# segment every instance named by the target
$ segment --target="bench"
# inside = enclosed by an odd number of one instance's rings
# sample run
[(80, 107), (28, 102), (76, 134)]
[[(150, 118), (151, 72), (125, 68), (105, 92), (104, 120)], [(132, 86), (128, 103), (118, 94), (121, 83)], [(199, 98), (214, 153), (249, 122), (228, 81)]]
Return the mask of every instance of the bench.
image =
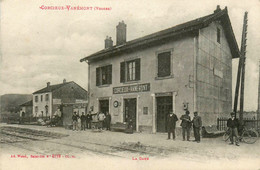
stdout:
[(129, 131), (128, 128), (128, 123), (126, 123), (116, 122), (115, 124), (111, 124), (111, 131), (128, 132)]
[(212, 138), (220, 136), (221, 136), (225, 133), (224, 129), (223, 131), (218, 130), (217, 127), (218, 126), (202, 126), (202, 137), (207, 138)]

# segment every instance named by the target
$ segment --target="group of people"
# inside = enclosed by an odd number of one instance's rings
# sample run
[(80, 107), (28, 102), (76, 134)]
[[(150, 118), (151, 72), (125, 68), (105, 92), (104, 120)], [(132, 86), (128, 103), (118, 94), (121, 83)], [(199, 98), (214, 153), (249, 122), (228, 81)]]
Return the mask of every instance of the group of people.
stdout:
[[(184, 142), (187, 138), (187, 141), (190, 141), (190, 132), (192, 125), (193, 127), (194, 135), (195, 139), (194, 142), (200, 143), (200, 129), (202, 125), (202, 121), (200, 116), (198, 116), (198, 112), (194, 112), (194, 116), (192, 120), (191, 119), (190, 115), (189, 117), (190, 112), (187, 110), (186, 110), (184, 115), (181, 116), (180, 119), (182, 122), (181, 121), (182, 133), (183, 140)], [(169, 140), (172, 132), (173, 140), (175, 140), (175, 133), (176, 123), (178, 120), (178, 118), (176, 114), (175, 114), (171, 111), (169, 115), (168, 113), (167, 120), (167, 124), (168, 138)]]
[(110, 130), (111, 118), (111, 116), (109, 112), (106, 112), (106, 114), (102, 112), (100, 112), (96, 114), (97, 120), (99, 123), (100, 124), (98, 128), (101, 129), (103, 129)]
[[(95, 115), (94, 119), (92, 116), (93, 116), (89, 111), (89, 113), (85, 115), (85, 114), (83, 111), (80, 117), (79, 114), (80, 113), (74, 112), (72, 117), (73, 131), (76, 130), (78, 131), (79, 130), (91, 129), (91, 123), (92, 121), (101, 123), (100, 124), (100, 129), (105, 129), (106, 127), (106, 130), (110, 130), (111, 118), (111, 114), (110, 116), (109, 112), (105, 112), (107, 113), (105, 114), (101, 112), (96, 114)], [(96, 119), (98, 120), (95, 120)]]
[(73, 131), (75, 130), (79, 131), (77, 130), (81, 130), (90, 129), (91, 127), (91, 123), (92, 117), (90, 113), (86, 114), (83, 111), (81, 115), (82, 116), (78, 115), (80, 114), (74, 111), (72, 118)]

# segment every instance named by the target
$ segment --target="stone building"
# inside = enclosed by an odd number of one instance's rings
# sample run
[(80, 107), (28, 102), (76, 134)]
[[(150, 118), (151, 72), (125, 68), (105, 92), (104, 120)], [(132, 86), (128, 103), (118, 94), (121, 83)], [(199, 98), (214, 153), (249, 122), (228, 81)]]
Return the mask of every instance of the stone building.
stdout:
[(217, 118), (230, 113), (232, 110), (232, 58), (239, 58), (239, 49), (234, 35), (229, 17), (227, 8), (221, 10), (218, 6), (214, 13), (143, 37), (129, 41), (126, 40), (127, 25), (122, 21), (116, 28), (117, 34), (115, 46), (110, 36), (105, 39), (105, 49), (99, 51), (80, 60), (81, 62), (86, 61), (88, 65), (89, 110), (93, 112), (110, 112), (112, 116), (112, 123), (121, 122), (126, 122), (131, 118), (134, 124), (135, 131), (162, 132), (166, 131), (166, 117), (172, 109), (179, 118), (187, 109), (191, 112), (198, 111), (202, 118), (204, 126), (217, 124)]
[(32, 117), (33, 103), (33, 101), (31, 100), (29, 101), (28, 101), (20, 105), (20, 117), (23, 117), (21, 116), (26, 117)]
[(50, 118), (59, 108), (61, 110), (62, 114), (63, 125), (67, 124), (71, 124), (71, 118), (74, 111), (75, 111), (81, 114), (83, 112), (85, 113), (87, 108), (88, 98), (88, 92), (76, 83), (72, 81), (67, 83), (65, 79), (64, 78), (63, 83), (59, 84), (52, 85), (48, 81), (47, 86), (33, 93), (33, 116), (36, 117)]

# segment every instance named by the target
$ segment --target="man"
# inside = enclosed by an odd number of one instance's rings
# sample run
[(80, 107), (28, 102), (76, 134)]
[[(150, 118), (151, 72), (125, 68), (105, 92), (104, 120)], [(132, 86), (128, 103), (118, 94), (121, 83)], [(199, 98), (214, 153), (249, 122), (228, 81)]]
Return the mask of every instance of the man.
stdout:
[(170, 138), (171, 133), (172, 133), (173, 139), (174, 141), (175, 139), (175, 135), (176, 121), (178, 121), (178, 120), (177, 116), (172, 112), (174, 111), (170, 111), (170, 114), (167, 115), (167, 124), (168, 138), (167, 140), (171, 139)]
[(106, 117), (106, 129), (109, 130), (110, 130), (111, 118), (111, 116), (109, 112), (107, 112)]
[(228, 129), (229, 127), (230, 133), (230, 139), (231, 143), (230, 143), (231, 145), (234, 144), (233, 138), (235, 135), (235, 140), (236, 146), (239, 146), (238, 131), (239, 122), (238, 119), (235, 118), (235, 113), (232, 112), (231, 114), (231, 118), (228, 119), (227, 124)]
[(77, 117), (76, 112), (74, 112), (72, 117), (73, 131), (77, 129)]
[(195, 142), (199, 143), (200, 141), (200, 129), (202, 125), (201, 117), (199, 115), (198, 117), (198, 112), (194, 112), (194, 117), (192, 121), (193, 125), (194, 134), (195, 140)]
[(77, 111), (76, 117), (77, 115), (77, 131), (80, 130), (81, 130), (81, 118), (78, 112)]
[(98, 114), (98, 119), (100, 123), (101, 128), (102, 130), (104, 126), (105, 114), (102, 112)]
[(86, 116), (84, 112), (82, 112), (81, 119), (81, 130), (84, 130), (85, 132), (86, 126)]
[(86, 117), (87, 129), (91, 129), (91, 121), (92, 119), (91, 112), (89, 112)]
[(187, 141), (189, 141), (190, 136), (191, 120), (190, 116), (189, 115), (190, 113), (187, 109), (185, 113), (185, 114), (181, 116), (180, 120), (181, 119), (182, 120), (181, 124), (182, 128), (183, 141), (185, 141), (185, 138), (187, 132)]

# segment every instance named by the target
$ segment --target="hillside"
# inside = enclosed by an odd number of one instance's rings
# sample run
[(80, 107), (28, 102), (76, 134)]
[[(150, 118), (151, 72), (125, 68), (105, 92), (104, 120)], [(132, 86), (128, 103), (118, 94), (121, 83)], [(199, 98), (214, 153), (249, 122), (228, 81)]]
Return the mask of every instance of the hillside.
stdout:
[(15, 112), (19, 111), (19, 105), (20, 105), (30, 100), (32, 100), (32, 94), (7, 94), (0, 96), (0, 109), (1, 113), (6, 112)]

